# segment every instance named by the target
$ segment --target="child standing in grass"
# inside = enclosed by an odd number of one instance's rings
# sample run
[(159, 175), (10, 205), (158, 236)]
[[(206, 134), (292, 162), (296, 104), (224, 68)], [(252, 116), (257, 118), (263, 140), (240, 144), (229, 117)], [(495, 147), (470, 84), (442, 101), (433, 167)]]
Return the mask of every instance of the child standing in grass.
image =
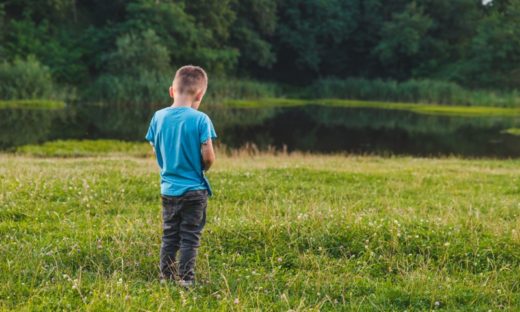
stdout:
[[(212, 141), (217, 136), (211, 121), (207, 115), (198, 111), (199, 106), (207, 88), (208, 79), (205, 71), (197, 66), (184, 66), (177, 71), (169, 92), (174, 101), (171, 106), (155, 112), (145, 138), (151, 143), (154, 149), (160, 169), (163, 222), (163, 232), (160, 257), (161, 278), (168, 280), (177, 280), (181, 286), (188, 287), (193, 285), (195, 277), (194, 269), (197, 250), (200, 245), (201, 232), (205, 224), (207, 201), (211, 193), (210, 185), (204, 174), (211, 166), (215, 159)], [(179, 251), (179, 261), (176, 257)]]

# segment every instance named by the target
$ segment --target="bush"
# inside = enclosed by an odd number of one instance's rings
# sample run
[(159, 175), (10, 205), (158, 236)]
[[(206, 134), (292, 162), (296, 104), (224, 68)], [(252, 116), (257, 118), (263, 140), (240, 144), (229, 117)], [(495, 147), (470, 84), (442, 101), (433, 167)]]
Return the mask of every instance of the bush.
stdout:
[(468, 90), (461, 87), (457, 83), (431, 80), (411, 80), (403, 82), (399, 82), (391, 80), (372, 80), (353, 78), (343, 79), (328, 78), (316, 81), (304, 91), (303, 97), (312, 98), (334, 98), (364, 100), (419, 103), (457, 105), (505, 106), (520, 106), (520, 98), (516, 91), (501, 94), (482, 90)]
[(34, 57), (29, 57), (25, 60), (17, 59), (10, 63), (6, 62), (0, 63), (0, 81), (3, 81), (0, 85), (0, 99), (32, 99), (41, 98), (46, 99), (55, 98), (56, 93), (55, 88), (49, 68), (40, 64)]
[(131, 109), (138, 107), (149, 107), (159, 104), (166, 105), (170, 104), (169, 101), (168, 88), (171, 83), (169, 76), (151, 72), (144, 71), (138, 76), (129, 76), (105, 74), (98, 78), (94, 84), (89, 88), (84, 97), (87, 102), (92, 102), (106, 104), (112, 107), (116, 106)]
[(149, 106), (153, 104), (168, 104), (168, 87), (171, 83), (172, 72), (169, 65), (170, 61), (167, 48), (162, 45), (160, 39), (153, 30), (147, 30), (140, 32), (121, 35), (116, 41), (116, 49), (102, 56), (105, 72), (87, 89), (84, 99), (88, 102), (94, 102), (125, 107), (129, 107), (135, 104), (145, 106)]
[(221, 104), (224, 99), (254, 99), (280, 97), (281, 93), (281, 87), (274, 83), (268, 83), (249, 80), (227, 79), (222, 78), (214, 80), (212, 80), (210, 75), (209, 80), (208, 89), (206, 97), (206, 101), (213, 104), (216, 103)]
[(465, 90), (453, 83), (428, 80), (411, 80), (404, 82), (398, 82), (391, 80), (373, 80), (350, 78), (343, 80), (330, 78), (316, 81), (307, 92), (310, 97), (325, 98), (341, 98), (363, 100), (373, 100), (403, 102), (449, 104), (460, 103), (460, 99), (465, 97)]

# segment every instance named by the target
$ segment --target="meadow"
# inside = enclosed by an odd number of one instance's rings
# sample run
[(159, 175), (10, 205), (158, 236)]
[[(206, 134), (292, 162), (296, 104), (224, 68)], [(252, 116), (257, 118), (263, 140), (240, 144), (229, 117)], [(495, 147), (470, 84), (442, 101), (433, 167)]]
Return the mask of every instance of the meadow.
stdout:
[(0, 310), (49, 310), (134, 311), (138, 310), (301, 311), (333, 310), (358, 311), (420, 311), (429, 310), (464, 311), (515, 310), (520, 308), (520, 212), (520, 160), (474, 160), (451, 158), (436, 159), (403, 157), (285, 154), (221, 154), (209, 175), (216, 194), (209, 201), (208, 218), (198, 262), (198, 286), (190, 291), (159, 282), (157, 265), (161, 231), (161, 217), (157, 166), (154, 159), (140, 153), (128, 155), (121, 151), (142, 149), (125, 145), (115, 152), (77, 153), (86, 147), (77, 143), (67, 159), (63, 142), (59, 153), (53, 154), (54, 146), (38, 153), (36, 147), (21, 149), (15, 154), (0, 154)]

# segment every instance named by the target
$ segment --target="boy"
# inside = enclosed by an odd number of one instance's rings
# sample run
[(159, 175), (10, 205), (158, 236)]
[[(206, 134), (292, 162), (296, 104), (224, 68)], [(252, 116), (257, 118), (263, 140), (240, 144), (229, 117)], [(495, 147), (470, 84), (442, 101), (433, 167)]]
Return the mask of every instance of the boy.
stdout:
[[(155, 112), (145, 138), (151, 143), (154, 149), (160, 169), (161, 181), (161, 193), (163, 212), (163, 231), (160, 258), (161, 279), (173, 280), (178, 278), (179, 284), (184, 287), (189, 287), (193, 285), (195, 276), (194, 272), (195, 260), (202, 230), (205, 224), (208, 195), (211, 196), (211, 188), (203, 172), (209, 170), (215, 159), (212, 140), (217, 137), (211, 121), (207, 115), (198, 111), (199, 106), (207, 88), (208, 79), (205, 71), (200, 66), (183, 66), (177, 71), (169, 92), (174, 101), (171, 106)], [(177, 250), (180, 254), (178, 263), (176, 259)]]

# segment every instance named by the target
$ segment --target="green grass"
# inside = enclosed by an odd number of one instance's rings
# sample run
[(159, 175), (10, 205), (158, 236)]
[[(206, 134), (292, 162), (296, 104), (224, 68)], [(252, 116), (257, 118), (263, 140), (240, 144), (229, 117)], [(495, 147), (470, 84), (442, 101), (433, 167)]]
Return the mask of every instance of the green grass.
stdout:
[(21, 109), (19, 108), (26, 109), (62, 109), (65, 107), (65, 103), (60, 101), (46, 100), (0, 100), (0, 109), (10, 109), (14, 108)]
[(428, 104), (398, 103), (335, 99), (295, 99), (273, 98), (267, 98), (256, 100), (228, 100), (224, 101), (224, 105), (228, 107), (239, 108), (253, 108), (276, 107), (291, 107), (309, 105), (319, 105), (345, 107), (366, 108), (397, 110), (409, 111), (420, 114), (458, 116), (476, 117), (481, 116), (520, 116), (520, 109), (516, 108), (493, 107), (483, 106), (452, 106)]
[(27, 155), (39, 157), (76, 157), (99, 156), (111, 155), (114, 156), (121, 155), (143, 157), (150, 156), (152, 153), (152, 147), (147, 143), (128, 142), (113, 140), (58, 140), (44, 143), (40, 145), (27, 145), (16, 148), (16, 153), (22, 155)]
[(501, 132), (516, 136), (520, 136), (520, 128), (509, 128), (511, 129), (507, 129)]
[(120, 156), (89, 158), (33, 158), (24, 156), (2, 155), (0, 161), (0, 310), (153, 310), (172, 309), (236, 311), (339, 310), (381, 311), (456, 310), (475, 311), (516, 310), (520, 305), (520, 223), (518, 198), (520, 194), (520, 161), (318, 156), (248, 156), (220, 157), (209, 175), (216, 194), (209, 202), (208, 219), (197, 264), (200, 285), (190, 293), (157, 281), (161, 225), (158, 169), (154, 159)]

